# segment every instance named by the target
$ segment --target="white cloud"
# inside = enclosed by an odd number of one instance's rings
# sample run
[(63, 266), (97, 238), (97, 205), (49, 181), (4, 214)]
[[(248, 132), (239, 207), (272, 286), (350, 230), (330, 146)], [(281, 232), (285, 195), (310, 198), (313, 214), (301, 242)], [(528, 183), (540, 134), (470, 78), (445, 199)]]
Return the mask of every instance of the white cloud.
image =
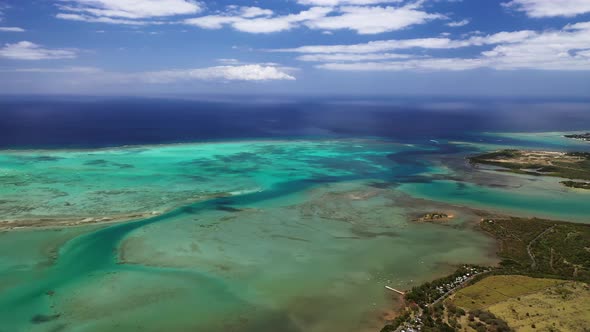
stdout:
[(381, 53), (360, 54), (340, 53), (336, 53), (334, 54), (308, 54), (297, 57), (297, 60), (311, 62), (328, 62), (335, 61), (340, 62), (363, 61), (374, 61), (378, 60), (399, 59), (406, 59), (412, 57), (411, 55), (403, 54)]
[(86, 15), (67, 13), (57, 13), (56, 18), (67, 20), (75, 21), (79, 21), (91, 23), (101, 23), (114, 24), (137, 25), (144, 25), (149, 23), (147, 21), (133, 20), (112, 18), (106, 17), (97, 17)]
[(324, 16), (330, 12), (331, 8), (317, 7), (313, 7), (306, 11), (303, 11), (297, 14), (292, 14), (280, 16), (268, 17), (260, 17), (250, 18), (243, 16), (231, 16), (230, 14), (216, 15), (212, 15), (188, 19), (183, 22), (186, 24), (208, 29), (219, 29), (226, 25), (231, 25), (234, 29), (245, 32), (256, 33), (266, 33), (277, 32), (292, 29), (299, 23), (308, 20), (317, 19)]
[(219, 82), (257, 82), (280, 81), (292, 81), (296, 78), (288, 73), (294, 69), (286, 67), (281, 67), (275, 64), (250, 64), (248, 65), (229, 65), (199, 68), (176, 69), (140, 72), (111, 72), (93, 67), (68, 67), (46, 68), (24, 68), (0, 70), (0, 72), (15, 72), (31, 75), (51, 74), (55, 77), (58, 73), (61, 79), (67, 78), (69, 82), (78, 82), (82, 84), (117, 86), (131, 86), (139, 84), (166, 84), (196, 81)]
[(590, 49), (590, 25), (580, 25), (575, 28), (567, 27), (562, 30), (537, 33), (514, 43), (502, 43), (496, 46), (492, 50), (482, 52), (482, 58), (490, 62), (491, 66), (498, 69), (517, 69), (521, 68), (534, 69), (559, 70), (590, 70), (590, 58), (584, 52)]
[(3, 70), (3, 72), (11, 72), (32, 73), (68, 73), (89, 74), (93, 74), (102, 72), (102, 70), (98, 68), (94, 67), (61, 67), (57, 68), (20, 68), (7, 70)]
[(218, 58), (220, 59), (216, 59), (216, 61), (222, 64), (227, 65), (235, 65), (243, 63), (240, 60), (232, 58)]
[(581, 23), (570, 24), (565, 27), (565, 30), (590, 30), (590, 22), (579, 22)]
[(61, 11), (57, 16), (62, 19), (103, 23), (124, 24), (139, 24), (134, 20), (142, 20), (192, 14), (202, 11), (202, 6), (199, 2), (192, 0), (60, 0), (61, 4), (57, 5)]
[(261, 7), (239, 7), (239, 13), (241, 17), (250, 18), (258, 17), (263, 16), (269, 16), (273, 15), (274, 12), (272, 10), (260, 8)]
[(202, 8), (198, 2), (190, 0), (61, 0), (61, 1), (75, 4), (72, 6), (60, 6), (65, 10), (76, 12), (81, 12), (100, 17), (114, 17), (134, 19), (160, 17), (191, 14), (200, 12)]
[(141, 79), (149, 83), (154, 83), (161, 84), (179, 81), (196, 80), (210, 80), (233, 81), (259, 81), (282, 80), (295, 80), (295, 78), (287, 73), (282, 69), (274, 66), (267, 66), (256, 64), (250, 65), (228, 66), (219, 66), (185, 70), (173, 70), (150, 72), (144, 73), (140, 75)]
[(0, 27), (0, 32), (25, 32), (25, 29), (18, 27)]
[(413, 25), (423, 24), (431, 20), (444, 18), (444, 16), (439, 14), (433, 14), (417, 9), (415, 5), (410, 5), (401, 7), (386, 7), (374, 6), (370, 7), (360, 6), (349, 6), (339, 7), (337, 11), (338, 15), (324, 16), (314, 20), (307, 21), (305, 25), (313, 29), (330, 30), (335, 30), (346, 29), (353, 30), (360, 34), (375, 34), (403, 29)]
[(513, 32), (502, 32), (486, 36), (476, 36), (465, 39), (454, 40), (447, 38), (426, 38), (410, 39), (388, 40), (373, 41), (359, 44), (339, 45), (316, 45), (285, 49), (274, 49), (268, 51), (275, 52), (306, 53), (349, 53), (358, 54), (384, 52), (396, 50), (417, 48), (430, 49), (451, 49), (492, 44), (505, 43), (513, 43), (518, 42), (536, 35), (534, 31), (525, 30)]
[(537, 35), (537, 32), (530, 30), (520, 30), (522, 31), (506, 32), (501, 32), (490, 35), (484, 36), (475, 36), (470, 38), (466, 40), (467, 44), (466, 46), (478, 46), (491, 44), (510, 43), (516, 43), (524, 41), (533, 37)]
[(394, 71), (417, 70), (440, 70), (455, 71), (473, 69), (478, 68), (483, 66), (483, 61), (479, 59), (463, 59), (441, 58), (439, 59), (423, 59), (403, 61), (387, 62), (346, 63), (329, 63), (318, 65), (317, 68), (341, 71)]
[(34, 43), (27, 41), (23, 41), (11, 44), (9, 43), (0, 49), (0, 57), (19, 60), (35, 60), (58, 59), (68, 59), (75, 58), (77, 54), (76, 50), (66, 49), (48, 49)]
[(582, 14), (590, 13), (590, 0), (513, 0), (502, 4), (503, 6), (520, 11), (525, 12), (527, 16), (537, 18), (562, 16), (567, 17), (571, 17)]
[(308, 10), (300, 12), (301, 13), (269, 18), (259, 18), (247, 20), (241, 20), (233, 25), (234, 28), (241, 31), (253, 33), (267, 33), (293, 29), (298, 23), (312, 20), (316, 20), (324, 16), (330, 12), (330, 8), (313, 7)]
[[(527, 30), (508, 32), (502, 32), (486, 36), (474, 36), (464, 39), (433, 38), (417, 39), (375, 41), (363, 44), (302, 46), (297, 48), (272, 50), (282, 52), (304, 53), (298, 60), (308, 61), (325, 62), (316, 66), (318, 68), (332, 70), (363, 71), (437, 70), (466, 70), (478, 68), (491, 68), (501, 70), (526, 69), (549, 70), (590, 70), (590, 22), (582, 22), (566, 26), (560, 30), (535, 31)], [(491, 46), (486, 50), (482, 51), (479, 56), (466, 58), (444, 58), (431, 56), (399, 58), (393, 56), (388, 59), (383, 52), (402, 49), (420, 48), (428, 50), (461, 48), (474, 46)]]
[(235, 23), (241, 19), (240, 17), (227, 16), (221, 15), (208, 15), (210, 16), (205, 16), (183, 20), (185, 24), (191, 25), (206, 29), (221, 29), (224, 25), (229, 24)]
[[(358, 0), (342, 1), (324, 0), (314, 1), (301, 2), (307, 5), (318, 4), (298, 13), (282, 15), (275, 15), (274, 12), (257, 7), (244, 7), (230, 6), (227, 12), (186, 19), (183, 23), (207, 29), (218, 29), (228, 26), (240, 31), (252, 33), (269, 33), (289, 30), (303, 25), (311, 29), (321, 30), (325, 32), (333, 30), (342, 30), (346, 29), (355, 31), (360, 34), (375, 34), (403, 29), (413, 25), (422, 24), (432, 20), (446, 18), (442, 14), (430, 13), (420, 9), (422, 2), (416, 2), (399, 7), (387, 6), (363, 6), (368, 4), (400, 1), (380, 1)], [(329, 5), (356, 4), (354, 5), (332, 7)]]
[(460, 21), (455, 21), (447, 23), (446, 25), (450, 27), (461, 27), (469, 24), (471, 20), (465, 19)]
[(303, 46), (295, 48), (281, 49), (275, 49), (269, 51), (273, 52), (311, 53), (350, 53), (357, 54), (383, 52), (395, 50), (416, 48), (439, 49), (447, 49), (460, 47), (460, 43), (447, 38), (421, 38), (417, 39), (395, 40), (384, 40), (367, 42), (367, 43), (343, 45), (319, 45)]
[(326, 6), (333, 7), (343, 5), (373, 5), (387, 3), (399, 3), (404, 0), (298, 0), (297, 2), (302, 5), (315, 6)]
[(196, 0), (56, 0), (60, 11), (55, 16), (60, 19), (96, 23), (135, 25), (182, 23), (206, 29), (220, 29), (227, 26), (239, 31), (251, 33), (268, 33), (284, 31), (303, 26), (328, 32), (332, 30), (353, 30), (360, 34), (376, 34), (404, 29), (414, 25), (423, 24), (432, 20), (446, 18), (443, 14), (428, 12), (422, 8), (423, 0), (297, 0), (299, 4), (308, 8), (298, 12), (278, 14), (272, 10), (255, 6), (228, 5), (221, 11), (211, 11), (205, 15), (197, 17), (190, 17), (179, 20), (177, 16), (199, 13), (206, 9), (204, 5)]

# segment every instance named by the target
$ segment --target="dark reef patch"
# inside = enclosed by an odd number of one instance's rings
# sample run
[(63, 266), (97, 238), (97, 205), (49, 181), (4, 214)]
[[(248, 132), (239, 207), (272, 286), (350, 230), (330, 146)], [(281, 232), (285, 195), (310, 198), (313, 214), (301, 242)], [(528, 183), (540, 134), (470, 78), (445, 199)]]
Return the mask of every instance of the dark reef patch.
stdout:
[(217, 205), (216, 208), (217, 210), (222, 211), (228, 212), (235, 213), (243, 211), (242, 209), (229, 206), (225, 205)]
[(57, 319), (61, 316), (61, 314), (49, 315), (37, 314), (31, 318), (31, 322), (34, 324), (40, 324), (49, 322), (53, 321)]

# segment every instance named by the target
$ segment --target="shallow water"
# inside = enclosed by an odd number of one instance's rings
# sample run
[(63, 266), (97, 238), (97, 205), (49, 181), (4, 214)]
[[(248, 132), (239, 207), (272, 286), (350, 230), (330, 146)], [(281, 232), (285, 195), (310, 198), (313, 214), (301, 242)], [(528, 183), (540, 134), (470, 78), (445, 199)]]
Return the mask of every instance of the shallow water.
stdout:
[[(387, 154), (408, 148), (401, 145), (387, 144), (375, 141), (345, 140), (341, 141), (276, 141), (242, 142), (134, 147), (117, 149), (66, 151), (6, 151), (0, 155), (0, 180), (4, 185), (0, 189), (0, 196), (9, 198), (0, 203), (0, 215), (9, 220), (21, 220), (45, 218), (78, 218), (125, 215), (150, 211), (160, 212), (196, 201), (208, 199), (214, 196), (269, 189), (276, 183), (287, 181), (294, 182), (307, 179), (320, 180), (325, 177), (359, 176), (382, 171), (387, 167)], [(369, 149), (365, 148), (364, 143), (370, 144)]]
[[(96, 150), (10, 151), (0, 153), (1, 180), (12, 185), (1, 187), (2, 197), (12, 197), (0, 206), (5, 219), (50, 223), (66, 217), (75, 220), (99, 216), (119, 216), (131, 213), (157, 211), (160, 215), (119, 224), (79, 226), (60, 230), (23, 230), (0, 233), (0, 323), (0, 331), (103, 331), (107, 330), (178, 331), (366, 331), (379, 329), (384, 313), (396, 305), (396, 298), (384, 291), (385, 284), (404, 289), (449, 272), (462, 263), (493, 264), (494, 241), (473, 230), (472, 222), (479, 219), (468, 210), (452, 205), (466, 205), (501, 212), (557, 218), (581, 222), (590, 211), (586, 193), (560, 188), (554, 179), (501, 175), (464, 167), (462, 160), (469, 151), (460, 145), (435, 144), (431, 142), (406, 145), (381, 140), (349, 139), (305, 141), (261, 141), (151, 146)], [(411, 222), (411, 215), (448, 208), (458, 217), (449, 224), (441, 225)]]

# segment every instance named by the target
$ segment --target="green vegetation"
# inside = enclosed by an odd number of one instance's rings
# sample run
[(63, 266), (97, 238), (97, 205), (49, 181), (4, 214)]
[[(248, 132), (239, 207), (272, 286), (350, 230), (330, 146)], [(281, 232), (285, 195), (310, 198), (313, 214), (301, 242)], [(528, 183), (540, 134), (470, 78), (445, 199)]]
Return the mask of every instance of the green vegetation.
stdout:
[(581, 140), (586, 141), (590, 141), (590, 133), (586, 133), (584, 134), (576, 134), (564, 135), (564, 137), (569, 138)]
[(507, 322), (501, 319), (489, 311), (475, 310), (469, 312), (468, 318), (468, 326), (472, 329), (478, 332), (508, 332), (513, 331), (509, 326)]
[(590, 287), (586, 284), (568, 281), (555, 286), (551, 287), (526, 295), (495, 304), (486, 309), (508, 322), (508, 325), (517, 330), (560, 331), (588, 331), (590, 319)]
[(467, 265), (460, 268), (453, 274), (415, 287), (404, 295), (408, 304), (402, 311), (401, 315), (384, 327), (380, 332), (389, 332), (397, 330), (400, 326), (404, 326), (408, 330), (429, 332), (442, 331), (454, 331), (462, 326), (458, 321), (467, 314), (463, 309), (455, 306), (451, 303), (444, 303), (443, 300), (456, 289), (461, 287), (489, 270), (478, 266), (471, 265)]
[(412, 302), (423, 308), (424, 308), (433, 303), (442, 297), (448, 292), (456, 288), (476, 275), (485, 271), (485, 268), (476, 266), (467, 265), (460, 268), (454, 273), (450, 275), (412, 288), (412, 290), (405, 294), (405, 298), (407, 301)]
[(590, 190), (590, 182), (586, 182), (570, 181), (563, 181), (559, 183), (571, 188), (584, 189)]
[[(482, 219), (479, 227), (498, 240), (499, 248), (498, 254), (502, 260), (498, 268), (485, 268), (474, 266), (464, 266), (449, 276), (415, 287), (404, 296), (408, 304), (400, 316), (385, 327), (382, 332), (392, 332), (401, 327), (423, 331), (455, 331), (459, 330), (476, 331), (507, 332), (520, 325), (514, 325), (524, 314), (512, 307), (506, 307), (505, 303), (518, 303), (522, 306), (521, 298), (534, 297), (539, 305), (534, 317), (529, 320), (533, 324), (538, 317), (563, 326), (568, 323), (554, 317), (555, 313), (550, 310), (543, 311), (552, 298), (560, 296), (566, 298), (572, 298), (572, 290), (560, 286), (574, 284), (587, 290), (588, 285), (564, 280), (572, 280), (590, 282), (590, 225), (563, 222), (539, 219), (531, 219), (509, 217)], [(579, 322), (588, 323), (590, 317), (579, 315), (575, 317)], [(456, 291), (452, 299), (444, 298)], [(506, 308), (511, 308), (511, 314), (506, 314)], [(465, 314), (465, 309), (470, 310), (469, 315)], [(532, 302), (526, 306), (533, 308)]]
[(387, 325), (382, 328), (380, 332), (393, 332), (408, 320), (409, 320), (411, 316), (410, 312), (407, 312), (397, 317)]
[(453, 218), (453, 216), (443, 212), (430, 212), (432, 213), (427, 213), (414, 220), (415, 221), (426, 222), (447, 221)]
[(472, 285), (457, 291), (452, 298), (452, 303), (460, 307), (470, 310), (477, 310), (514, 298), (514, 299), (531, 293), (564, 283), (566, 281), (554, 279), (535, 278), (519, 275), (497, 275), (490, 276)]
[[(590, 180), (590, 153), (582, 152), (571, 152), (567, 153), (542, 151), (503, 150), (470, 157), (469, 160), (474, 165), (479, 164), (496, 166), (502, 168), (501, 170), (514, 173), (538, 176), (547, 176), (560, 177), (569, 179)], [(568, 186), (568, 183), (563, 184)], [(583, 186), (578, 187), (583, 189)]]
[(497, 239), (500, 245), (498, 255), (502, 258), (501, 267), (495, 273), (512, 274), (520, 274), (541, 277), (551, 277), (561, 279), (569, 279), (590, 282), (590, 225), (561, 222), (539, 219), (506, 218), (502, 219), (486, 219), (481, 222), (481, 228)]

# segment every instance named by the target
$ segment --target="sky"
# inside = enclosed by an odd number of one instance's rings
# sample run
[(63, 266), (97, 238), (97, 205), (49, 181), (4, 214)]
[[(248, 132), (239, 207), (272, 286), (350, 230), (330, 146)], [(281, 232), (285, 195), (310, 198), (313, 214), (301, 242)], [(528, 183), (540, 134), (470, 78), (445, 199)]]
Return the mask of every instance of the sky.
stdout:
[(274, 94), (280, 95), (441, 96), (584, 97), (590, 97), (590, 0), (228, 0), (210, 1), (185, 0), (0, 0), (0, 94), (163, 95), (196, 95), (219, 94), (257, 95)]

